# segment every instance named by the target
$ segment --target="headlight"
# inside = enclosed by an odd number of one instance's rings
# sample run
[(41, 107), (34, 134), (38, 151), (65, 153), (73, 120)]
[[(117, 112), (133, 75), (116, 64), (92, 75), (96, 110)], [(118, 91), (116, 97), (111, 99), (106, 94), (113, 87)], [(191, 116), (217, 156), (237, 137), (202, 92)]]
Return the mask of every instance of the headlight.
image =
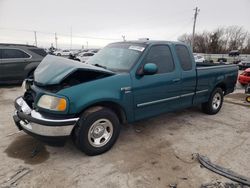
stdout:
[(56, 111), (62, 111), (66, 110), (67, 104), (67, 103), (66, 99), (58, 97), (47, 95), (43, 95), (39, 100), (37, 105), (42, 108), (43, 108)]

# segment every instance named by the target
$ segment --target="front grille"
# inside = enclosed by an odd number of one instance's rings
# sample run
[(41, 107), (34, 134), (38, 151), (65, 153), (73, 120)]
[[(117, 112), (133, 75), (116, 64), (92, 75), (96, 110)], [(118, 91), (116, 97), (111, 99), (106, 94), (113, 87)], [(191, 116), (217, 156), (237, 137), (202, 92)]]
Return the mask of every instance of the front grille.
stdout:
[(27, 90), (24, 94), (24, 97), (23, 97), (26, 102), (29, 106), (31, 109), (33, 106), (34, 100), (36, 96), (36, 93), (32, 90), (31, 89)]

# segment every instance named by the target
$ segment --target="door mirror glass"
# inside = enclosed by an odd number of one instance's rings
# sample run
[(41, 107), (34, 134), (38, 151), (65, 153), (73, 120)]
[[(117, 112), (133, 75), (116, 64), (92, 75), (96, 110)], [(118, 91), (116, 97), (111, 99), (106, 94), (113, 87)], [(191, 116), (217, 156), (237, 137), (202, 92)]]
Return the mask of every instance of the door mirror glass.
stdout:
[(158, 72), (158, 68), (156, 64), (152, 63), (148, 63), (144, 65), (143, 70), (143, 74), (146, 75), (152, 75), (157, 73)]

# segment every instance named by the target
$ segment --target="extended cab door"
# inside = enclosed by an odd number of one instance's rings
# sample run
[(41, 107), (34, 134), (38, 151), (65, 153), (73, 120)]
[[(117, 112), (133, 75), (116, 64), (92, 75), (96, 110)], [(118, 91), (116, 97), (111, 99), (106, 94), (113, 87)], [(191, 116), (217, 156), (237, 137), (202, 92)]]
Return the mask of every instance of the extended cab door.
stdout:
[(158, 72), (153, 75), (145, 75), (141, 76), (135, 75), (131, 75), (132, 79), (132, 89), (134, 101), (134, 112), (135, 120), (141, 119), (156, 115), (164, 112), (171, 111), (178, 108), (179, 97), (181, 90), (180, 80), (180, 76), (179, 68), (177, 68), (175, 64), (170, 46), (163, 44), (159, 45), (155, 45), (151, 46), (146, 55), (143, 59), (141, 65), (139, 69), (143, 67), (146, 63), (155, 63), (158, 67)]
[(181, 44), (177, 44), (176, 46), (175, 44), (175, 50), (178, 62), (179, 66), (180, 64), (181, 76), (181, 86), (182, 90), (181, 93), (181, 97), (180, 101), (182, 108), (184, 108), (189, 107), (193, 105), (193, 97), (195, 93), (196, 87), (196, 66), (194, 61), (193, 56), (191, 52), (187, 46)]

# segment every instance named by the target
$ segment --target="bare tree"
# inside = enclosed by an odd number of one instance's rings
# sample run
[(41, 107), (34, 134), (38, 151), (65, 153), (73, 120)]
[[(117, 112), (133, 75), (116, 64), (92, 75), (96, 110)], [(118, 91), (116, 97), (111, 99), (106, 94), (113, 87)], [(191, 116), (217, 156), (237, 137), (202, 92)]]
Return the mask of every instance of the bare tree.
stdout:
[(246, 41), (245, 48), (241, 51), (246, 54), (250, 54), (250, 35), (249, 33), (246, 39)]
[(185, 43), (191, 46), (192, 40), (192, 35), (190, 34), (185, 34), (181, 35), (178, 39), (178, 41), (184, 42)]
[[(242, 27), (236, 26), (228, 26), (230, 27), (218, 28), (216, 29), (212, 32), (205, 31), (202, 33), (197, 33), (195, 36), (194, 48), (194, 52), (201, 53), (227, 53), (232, 50), (241, 50), (242, 53), (250, 53), (250, 36), (246, 30)], [(189, 45), (191, 45), (192, 38), (192, 34), (183, 34), (177, 39)]]
[(206, 32), (204, 32), (201, 34), (199, 34), (195, 35), (194, 50), (195, 52), (204, 53), (208, 53), (208, 48), (210, 39), (210, 35), (209, 33), (205, 31)]
[(229, 26), (229, 27), (225, 29), (225, 37), (227, 40), (227, 46), (228, 50), (242, 50), (244, 47), (244, 43), (246, 39), (247, 35), (247, 33), (244, 29), (243, 27), (235, 26)]

